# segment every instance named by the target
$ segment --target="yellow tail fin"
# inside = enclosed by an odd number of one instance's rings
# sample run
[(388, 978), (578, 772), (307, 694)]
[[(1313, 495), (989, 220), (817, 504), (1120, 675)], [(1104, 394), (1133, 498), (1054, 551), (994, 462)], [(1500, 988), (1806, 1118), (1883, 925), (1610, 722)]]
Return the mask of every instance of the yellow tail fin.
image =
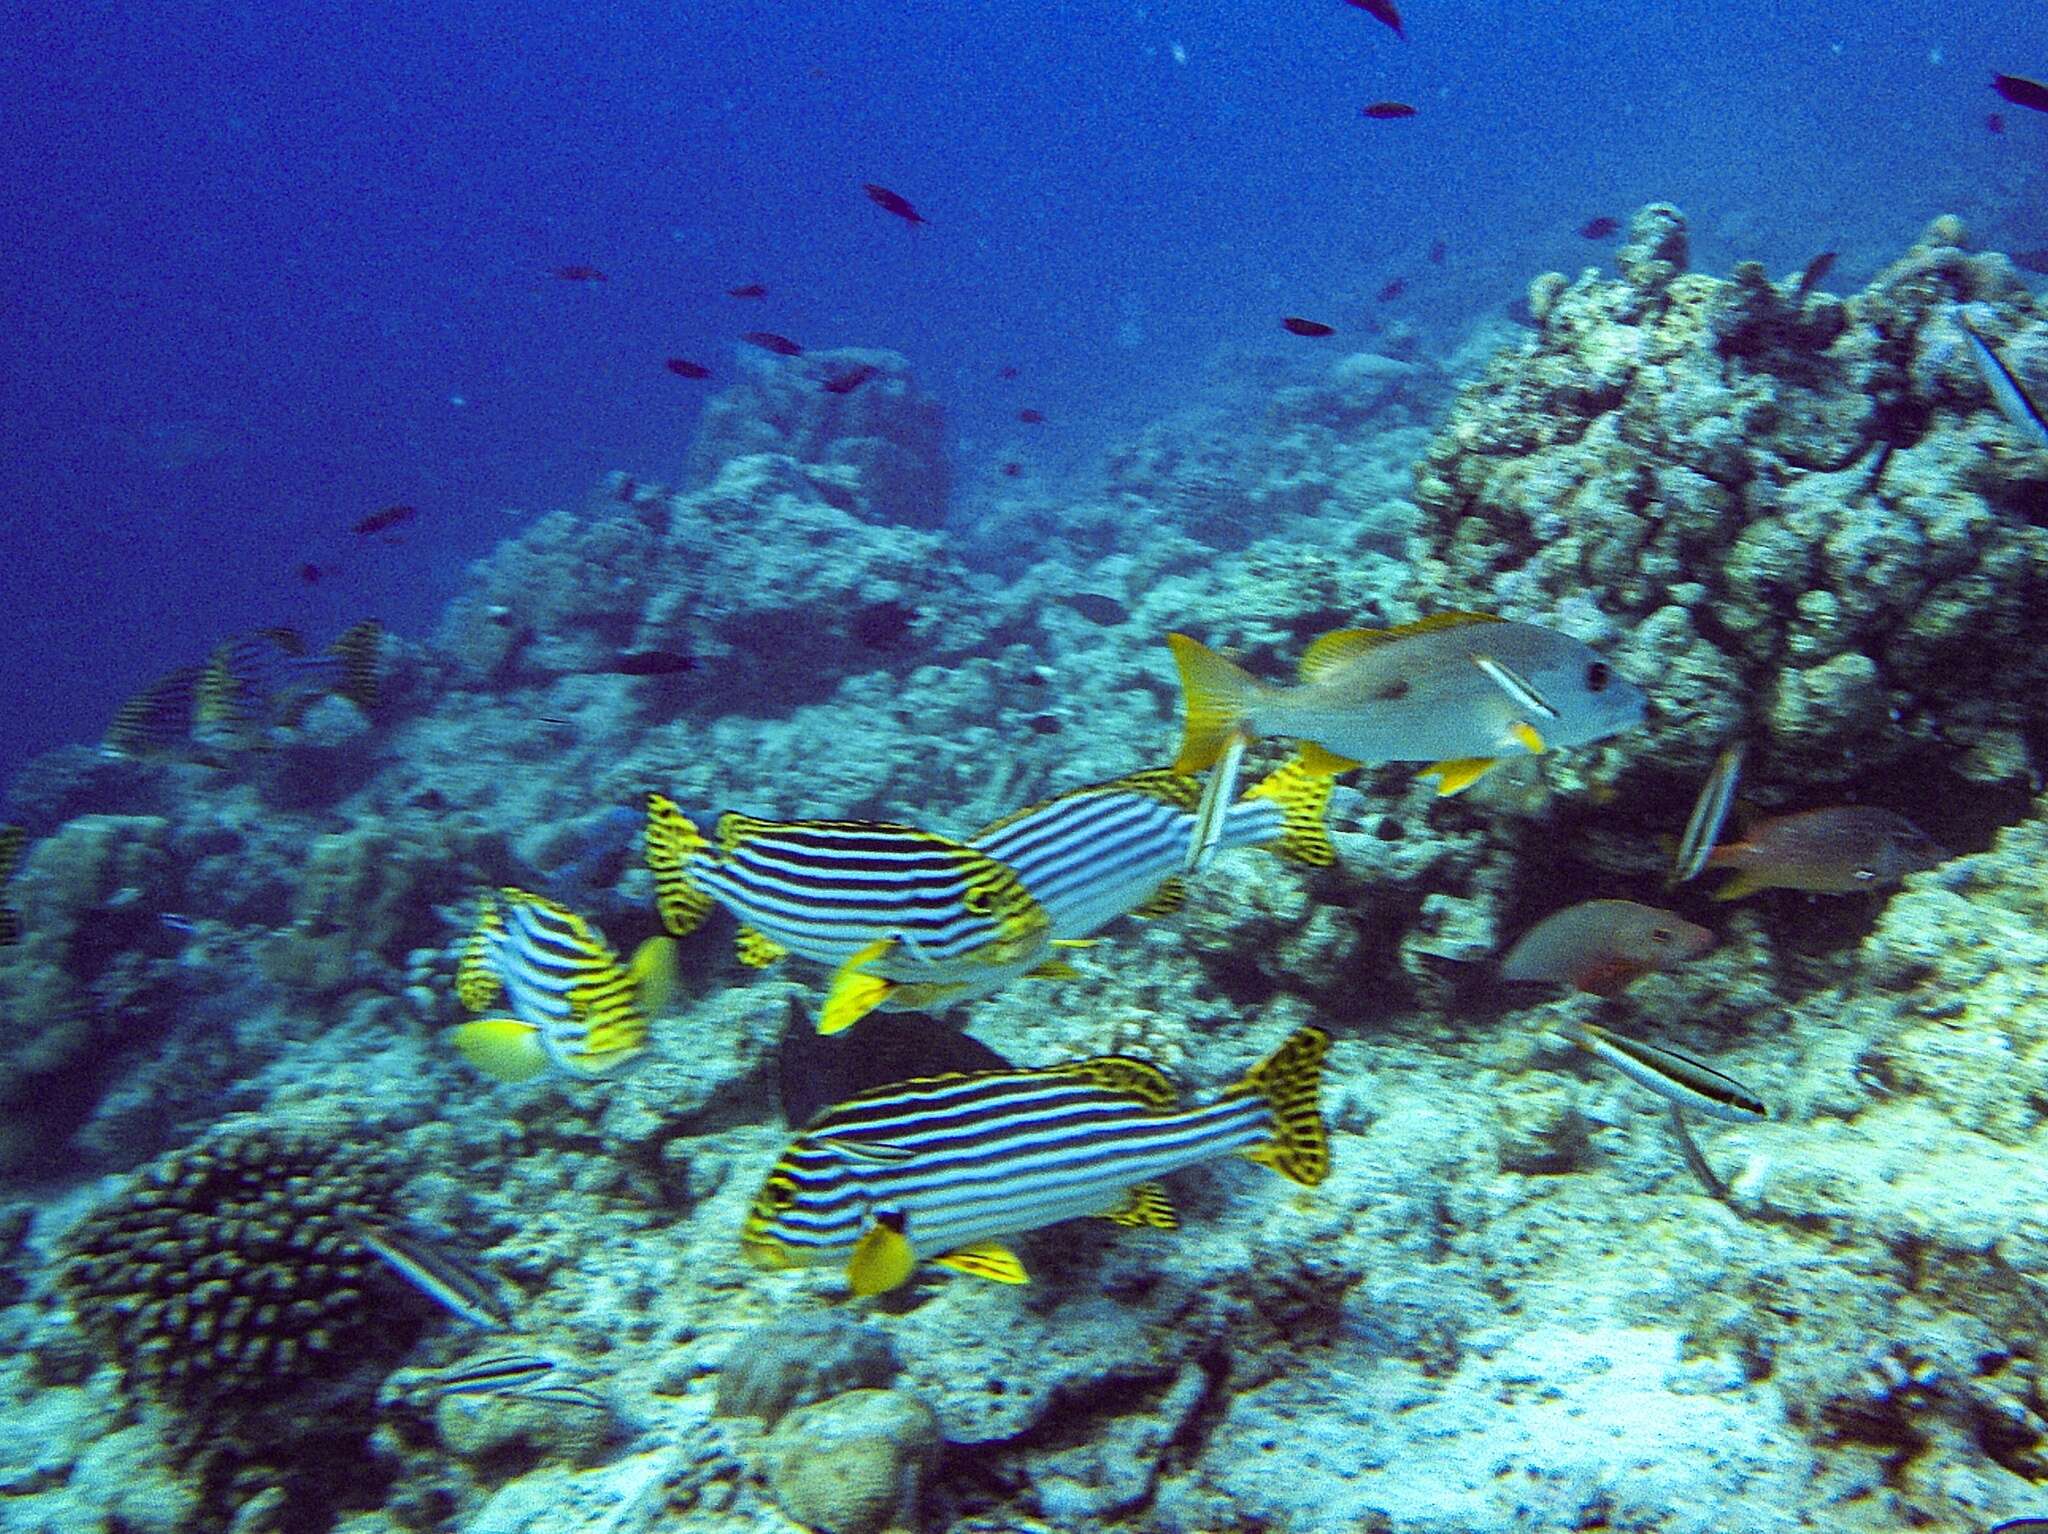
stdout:
[(1245, 799), (1270, 798), (1284, 811), (1281, 836), (1271, 846), (1277, 855), (1311, 867), (1328, 867), (1335, 863), (1336, 851), (1328, 830), (1327, 815), (1334, 788), (1333, 776), (1312, 771), (1299, 755), (1287, 761), (1247, 792)]
[(465, 1023), (453, 1029), (453, 1041), (458, 1049), (476, 1068), (501, 1081), (514, 1082), (529, 1080), (547, 1070), (550, 1062), (535, 1028), (514, 1018), (496, 1017)]
[(1217, 762), (1232, 735), (1245, 732), (1245, 717), (1261, 691), (1261, 684), (1236, 664), (1192, 638), (1176, 633), (1167, 636), (1178, 669), (1183, 690), (1185, 720), (1183, 746), (1173, 770), (1186, 774), (1202, 771)]
[(1273, 1116), (1273, 1139), (1243, 1154), (1303, 1185), (1316, 1186), (1329, 1174), (1330, 1160), (1327, 1132), (1319, 1108), (1320, 1072), (1330, 1037), (1323, 1030), (1310, 1026), (1295, 1031), (1275, 1052), (1249, 1072), (1231, 1091), (1256, 1093), (1264, 1098)]
[(677, 969), (677, 945), (672, 938), (650, 937), (640, 944), (629, 962), (627, 973), (639, 1007), (644, 1015), (651, 1018), (668, 1010), (676, 987)]
[(712, 899), (688, 874), (689, 864), (710, 851), (710, 843), (672, 800), (651, 791), (646, 797), (645, 859), (655, 883), (657, 911), (667, 931), (677, 937), (687, 936), (699, 927), (711, 909)]

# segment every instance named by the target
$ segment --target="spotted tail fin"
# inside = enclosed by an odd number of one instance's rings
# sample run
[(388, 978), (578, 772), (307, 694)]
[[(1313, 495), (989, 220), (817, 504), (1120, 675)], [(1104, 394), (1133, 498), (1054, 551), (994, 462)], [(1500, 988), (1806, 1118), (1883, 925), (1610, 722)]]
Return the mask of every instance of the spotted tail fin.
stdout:
[(1303, 1185), (1314, 1186), (1325, 1179), (1330, 1169), (1329, 1139), (1319, 1106), (1320, 1075), (1330, 1037), (1320, 1028), (1304, 1027), (1295, 1032), (1230, 1090), (1235, 1094), (1255, 1093), (1265, 1099), (1273, 1118), (1273, 1138), (1243, 1154)]
[(1299, 755), (1290, 759), (1247, 792), (1245, 799), (1273, 799), (1283, 810), (1283, 829), (1278, 839), (1269, 845), (1278, 856), (1312, 867), (1329, 867), (1337, 860), (1326, 818), (1334, 789), (1334, 776), (1312, 771)]
[(711, 853), (711, 844), (672, 800), (651, 791), (646, 798), (645, 859), (655, 884), (657, 911), (667, 931), (677, 937), (687, 936), (700, 926), (712, 907), (712, 898), (688, 874), (690, 863)]

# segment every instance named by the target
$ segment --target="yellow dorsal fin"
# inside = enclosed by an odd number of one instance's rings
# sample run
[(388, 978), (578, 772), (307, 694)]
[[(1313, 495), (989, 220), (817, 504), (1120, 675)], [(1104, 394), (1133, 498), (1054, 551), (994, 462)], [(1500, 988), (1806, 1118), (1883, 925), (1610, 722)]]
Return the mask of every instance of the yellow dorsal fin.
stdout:
[(1104, 1212), (1100, 1217), (1124, 1226), (1170, 1230), (1179, 1228), (1179, 1221), (1164, 1185), (1157, 1182), (1144, 1182), (1132, 1186), (1125, 1201), (1114, 1209)]
[(1272, 799), (1283, 811), (1282, 833), (1271, 846), (1282, 857), (1312, 867), (1330, 867), (1337, 859), (1326, 818), (1334, 787), (1334, 775), (1313, 771), (1301, 754), (1284, 763), (1245, 794), (1245, 800)]
[(501, 1081), (517, 1082), (531, 1079), (548, 1069), (549, 1060), (536, 1028), (511, 1017), (493, 1017), (462, 1024), (452, 1030), (452, 1043), (474, 1067)]
[(1451, 796), (1463, 791), (1481, 778), (1496, 765), (1498, 759), (1489, 757), (1445, 760), (1434, 764), (1422, 771), (1421, 777), (1437, 779), (1437, 796)]
[(1532, 754), (1539, 755), (1544, 753), (1547, 748), (1544, 739), (1537, 729), (1525, 721), (1516, 721), (1510, 728), (1509, 732), (1513, 739)]
[(1163, 917), (1179, 910), (1187, 899), (1187, 886), (1179, 876), (1168, 876), (1149, 897), (1131, 910), (1131, 916), (1143, 919)]
[(1154, 1109), (1169, 1110), (1179, 1105), (1179, 1090), (1170, 1077), (1150, 1062), (1122, 1055), (1105, 1055), (1069, 1062), (1048, 1069), (1050, 1073), (1078, 1077), (1099, 1086), (1137, 1099)]
[(1263, 690), (1259, 682), (1229, 659), (1186, 635), (1170, 634), (1168, 640), (1183, 688), (1184, 728), (1182, 748), (1172, 770), (1185, 774), (1199, 773), (1215, 763), (1232, 737), (1247, 732), (1245, 717)]
[(1322, 1182), (1329, 1172), (1329, 1145), (1318, 1102), (1321, 1070), (1330, 1038), (1321, 1028), (1305, 1027), (1296, 1031), (1230, 1090), (1234, 1094), (1255, 1093), (1265, 1100), (1273, 1119), (1272, 1139), (1242, 1154), (1308, 1187)]
[(1297, 758), (1306, 771), (1322, 776), (1332, 777), (1352, 770), (1362, 765), (1360, 761), (1339, 755), (1312, 741), (1304, 740), (1299, 743)]
[(788, 955), (787, 948), (750, 925), (741, 925), (734, 944), (739, 962), (748, 967), (760, 969), (768, 968)]
[(883, 1002), (892, 990), (892, 981), (866, 972), (866, 966), (888, 955), (896, 946), (894, 939), (880, 938), (866, 945), (846, 960), (835, 973), (818, 1020), (818, 1032), (827, 1035), (839, 1033), (852, 1026)]
[(1200, 780), (1169, 768), (1139, 770), (1101, 785), (1099, 791), (1125, 791), (1156, 799), (1177, 808), (1192, 809), (1200, 799)]
[(904, 1283), (915, 1269), (917, 1259), (900, 1214), (884, 1213), (858, 1238), (848, 1263), (848, 1282), (855, 1296), (869, 1296), (890, 1291)]
[(687, 936), (703, 923), (713, 904), (711, 897), (689, 875), (690, 864), (710, 852), (710, 843), (672, 800), (652, 791), (646, 796), (645, 861), (654, 881), (656, 909), (666, 930), (675, 937)]
[(1065, 959), (1055, 956), (1046, 959), (1026, 973), (1027, 978), (1042, 980), (1066, 980), (1080, 977), (1081, 971)]
[(1021, 1285), (1029, 1283), (1029, 1276), (1020, 1259), (1010, 1249), (992, 1241), (985, 1241), (959, 1248), (932, 1259), (933, 1264), (965, 1274), (1005, 1284)]
[(1342, 629), (1321, 635), (1306, 648), (1298, 664), (1298, 679), (1303, 682), (1311, 682), (1325, 675), (1336, 667), (1388, 641), (1394, 631), (1365, 629)]
[(477, 924), (459, 959), (455, 983), (458, 1000), (470, 1013), (483, 1013), (495, 1005), (502, 989), (501, 979), (491, 960), (490, 950), (493, 940), (503, 934), (502, 919), (495, 896), (487, 892), (480, 896)]
[(639, 1009), (648, 1017), (660, 1015), (669, 1008), (675, 991), (677, 972), (677, 943), (670, 937), (654, 936), (643, 941), (635, 950), (628, 964), (626, 973)]

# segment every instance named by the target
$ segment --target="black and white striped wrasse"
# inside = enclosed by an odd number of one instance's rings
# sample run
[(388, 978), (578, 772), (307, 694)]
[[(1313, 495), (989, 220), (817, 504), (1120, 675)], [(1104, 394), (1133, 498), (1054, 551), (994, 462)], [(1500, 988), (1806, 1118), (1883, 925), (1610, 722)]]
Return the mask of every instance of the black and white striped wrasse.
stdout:
[(1077, 1217), (1102, 1216), (1125, 1224), (1169, 1228), (1178, 1223), (1157, 1177), (1226, 1154), (1242, 1154), (1305, 1186), (1323, 1181), (1330, 1157), (1317, 1097), (1328, 1035), (1310, 1026), (1291, 1035), (1275, 1052), (1209, 1103), (1184, 1108), (1170, 1079), (1147, 1062), (1120, 1056), (1097, 1057), (1046, 1068), (976, 1072), (924, 1078), (867, 1091), (821, 1113), (797, 1136), (768, 1178), (746, 1221), (742, 1241), (749, 1259), (772, 1268), (844, 1263), (855, 1294), (879, 1293), (904, 1283), (920, 1260), (1004, 1282), (1026, 1282), (1023, 1264), (996, 1239)]
[(456, 1046), (479, 1068), (504, 1080), (525, 1080), (552, 1066), (588, 1078), (610, 1073), (645, 1048), (650, 1015), (665, 1006), (673, 981), (674, 943), (666, 938), (649, 939), (638, 948), (630, 965), (622, 964), (610, 943), (584, 917), (546, 898), (507, 886), (481, 898), (477, 925), (461, 957), (456, 982), (459, 1000), (471, 1012), (487, 1012), (503, 997), (511, 1015), (482, 1018), (454, 1029)]
[(791, 953), (836, 967), (818, 1025), (823, 1033), (839, 1032), (879, 1005), (923, 1005), (963, 984), (986, 990), (1046, 963), (1053, 935), (1050, 917), (1009, 866), (964, 843), (897, 823), (853, 821), (773, 821), (727, 813), (715, 824), (716, 845), (667, 797), (653, 792), (647, 798), (646, 859), (655, 882), (657, 908), (668, 931), (680, 937), (696, 930), (715, 901), (741, 921), (741, 960), (759, 967)]

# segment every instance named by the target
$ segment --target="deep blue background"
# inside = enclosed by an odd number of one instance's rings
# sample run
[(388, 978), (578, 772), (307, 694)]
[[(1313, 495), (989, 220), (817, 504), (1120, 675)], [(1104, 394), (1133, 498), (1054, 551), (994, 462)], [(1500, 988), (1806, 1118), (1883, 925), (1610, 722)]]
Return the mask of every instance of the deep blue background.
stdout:
[[(2038, 4), (1786, 4), (1744, 0), (1608, 5), (1409, 3), (1407, 44), (1341, 0), (812, 4), (702, 0), (686, 5), (221, 4), (14, 6), (4, 20), (0, 268), (6, 445), (0, 460), (0, 686), (8, 700), (0, 777), (32, 750), (96, 734), (124, 694), (237, 628), (283, 620), (325, 634), (366, 613), (420, 634), (472, 560), (519, 526), (504, 511), (574, 503), (607, 468), (675, 475), (705, 390), (662, 369), (678, 353), (732, 375), (736, 334), (771, 327), (811, 345), (896, 347), (953, 413), (968, 478), (999, 457), (1083, 465), (1110, 434), (1186, 400), (1219, 347), (1296, 348), (1306, 365), (1338, 356), (1280, 335), (1279, 314), (1312, 314), (1356, 337), (1387, 318), (1413, 318), (1434, 338), (1516, 294), (1536, 271), (1608, 259), (1572, 232), (1588, 217), (1667, 197), (1688, 210), (1702, 268), (1754, 255), (1788, 272), (1825, 244), (1844, 251), (1832, 287), (1859, 284), (1938, 211), (1963, 211), (1989, 243), (2048, 246), (2048, 118), (2005, 107), (2006, 135), (1986, 132), (1992, 68), (2048, 75)], [(399, 545), (353, 539), (348, 524), (394, 501), (421, 509)], [(864, 180), (897, 188), (932, 221), (915, 232), (862, 197)], [(1357, 108), (1383, 96), (1414, 102), (1417, 119), (1371, 123)], [(604, 270), (608, 283), (563, 283), (550, 269), (579, 262)], [(751, 279), (772, 289), (762, 304), (722, 296)], [(1386, 307), (1371, 296), (1397, 274), (1411, 290)], [(295, 573), (308, 560), (339, 571), (314, 587)], [(1028, 403), (1051, 418), (1034, 432), (1013, 418)]]

